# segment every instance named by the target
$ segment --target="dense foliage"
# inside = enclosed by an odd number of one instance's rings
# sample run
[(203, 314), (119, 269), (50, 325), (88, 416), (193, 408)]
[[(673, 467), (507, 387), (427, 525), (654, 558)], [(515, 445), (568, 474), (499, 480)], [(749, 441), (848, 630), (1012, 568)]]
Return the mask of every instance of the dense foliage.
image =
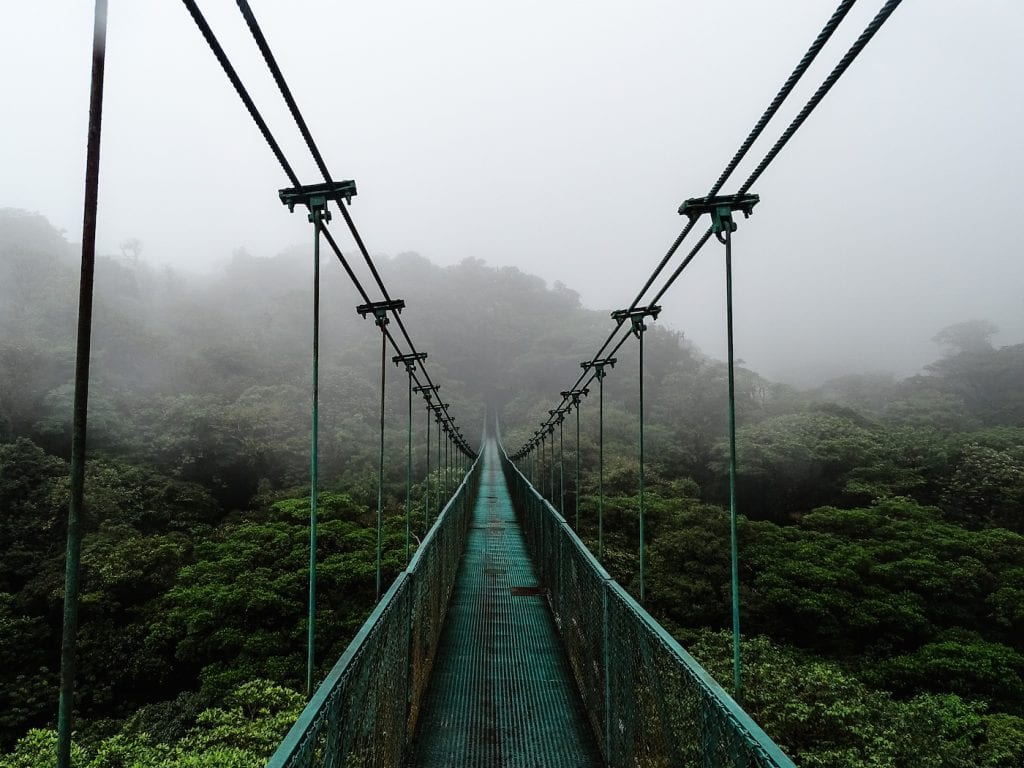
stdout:
[[(804, 393), (739, 371), (741, 617), (745, 638), (746, 707), (803, 766), (977, 766), (1011, 768), (1024, 760), (1024, 345), (993, 348), (991, 324), (973, 320), (939, 332), (940, 359), (915, 377), (849, 376)], [(259, 766), (297, 711), (305, 661), (308, 434), (308, 260), (303, 252), (263, 260), (238, 252), (224, 273), (203, 282), (139, 264), (138, 245), (99, 264), (82, 583), (78, 766)], [(0, 749), (2, 768), (44, 764), (52, 750), (62, 595), (76, 271), (70, 246), (39, 216), (2, 210), (0, 217)], [(486, 408), (496, 409), (508, 445), (516, 447), (554, 404), (607, 326), (607, 315), (583, 309), (569, 289), (472, 260), (446, 270), (407, 254), (379, 264), (393, 292), (409, 301), (408, 317), (468, 437), (475, 435)], [(724, 368), (677, 333), (653, 327), (646, 338), (648, 607), (719, 679), (728, 680), (729, 581)], [(319, 646), (322, 674), (357, 628), (372, 605), (379, 334), (353, 311), (357, 300), (337, 270), (326, 270), (322, 349)], [(627, 344), (605, 384), (607, 567), (625, 586), (637, 586), (636, 377), (636, 349)], [(387, 385), (386, 578), (401, 569), (404, 547), (406, 380), (391, 367)], [(581, 533), (596, 538), (596, 404), (591, 396), (581, 409)], [(425, 453), (422, 405), (414, 411), (415, 477), (422, 481)], [(422, 535), (423, 487), (414, 489), (414, 535)], [(565, 429), (565, 466), (575, 464), (573, 416)], [(567, 477), (566, 515), (573, 521), (577, 498)]]

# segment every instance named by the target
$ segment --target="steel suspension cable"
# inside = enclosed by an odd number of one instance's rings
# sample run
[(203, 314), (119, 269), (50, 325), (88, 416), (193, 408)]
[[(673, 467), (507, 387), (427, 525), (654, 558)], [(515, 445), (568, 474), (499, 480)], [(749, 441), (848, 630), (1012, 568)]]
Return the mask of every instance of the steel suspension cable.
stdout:
[(870, 41), (903, 0), (888, 0), (872, 20), (808, 101), (754, 171), (739, 189), (740, 194), (747, 192), (818, 105)]
[(301, 186), (298, 179), (253, 101), (216, 37), (194, 0), (183, 0), (183, 2), (246, 108), (290, 181), (296, 187)]
[[(838, 6), (775, 96), (708, 193), (706, 197), (712, 197), (718, 193), (802, 77), (853, 6), (857, 0), (843, 0)], [(631, 305), (630, 309), (635, 308), (685, 240), (695, 223), (691, 221), (686, 225), (643, 286)], [(658, 299), (654, 298), (650, 303), (657, 303)]]
[[(857, 0), (843, 0), (838, 6), (761, 116), (708, 193), (708, 197), (716, 195), (731, 175), (802, 77), (853, 6)], [(694, 226), (694, 222), (689, 222), (683, 229), (642, 287), (628, 308), (635, 309), (681, 245)], [(620, 322), (592, 358), (594, 359), (601, 357), (621, 326)], [(656, 304), (664, 289), (649, 303)], [(695, 251), (688, 257), (691, 261)], [(580, 385), (579, 379), (573, 389)]]
[[(740, 187), (738, 194), (745, 194), (769, 166), (802, 125), (889, 17), (903, 0), (888, 0), (807, 102), (755, 169)], [(710, 227), (684, 260), (662, 287), (655, 298), (655, 302), (669, 289), (697, 253), (711, 236), (712, 231)]]
[[(247, 0), (235, 0), (292, 116), (325, 182), (333, 183), (332, 177), (293, 95)], [(385, 301), (391, 301), (391, 297), (346, 206), (339, 199), (338, 206), (348, 228)], [(394, 312), (393, 316), (406, 342), (414, 355), (417, 350), (398, 312)], [(421, 361), (420, 367), (429, 385), (434, 384), (425, 366)], [(442, 409), (446, 420), (452, 420), (447, 408), (443, 405)], [(350, 277), (358, 284), (351, 270), (343, 263)], [(340, 256), (340, 251), (335, 247), (336, 253)]]
[[(768, 167), (885, 22), (903, 0), (888, 0), (837, 64), (741, 187), (740, 194), (747, 192)], [(731, 174), (810, 65), (852, 6), (852, 2), (842, 2), (837, 8), (773, 101), (713, 187), (710, 196), (716, 193)], [(654, 305), (664, 295), (707, 242), (713, 231), (709, 228), (691, 250), (650, 302)], [(630, 307), (635, 308), (692, 229), (696, 220), (692, 220), (684, 228)], [(602, 355), (621, 328), (621, 321), (610, 333), (594, 357), (595, 360)], [(580, 376), (574, 388), (582, 381)]]
[[(293, 186), (297, 188), (301, 186), (295, 173), (219, 42), (194, 0), (183, 0), (184, 4), (219, 63)], [(303, 136), (326, 182), (331, 182), (331, 176), (317, 147), (265, 38), (248, 4), (243, 0), (239, 0), (239, 7)], [(339, 202), (339, 208), (360, 250), (385, 298), (390, 302), (390, 297), (362, 239), (355, 227), (348, 210)], [(337, 245), (325, 227), (322, 231), (348, 275), (365, 301), (369, 302), (369, 297)], [(404, 337), (414, 354), (416, 349), (401, 318), (395, 313), (396, 319)], [(420, 367), (429, 384), (433, 384), (425, 365), (420, 361)], [(443, 410), (445, 420), (451, 420), (446, 406)], [(394, 339), (389, 339), (396, 350), (401, 351)]]

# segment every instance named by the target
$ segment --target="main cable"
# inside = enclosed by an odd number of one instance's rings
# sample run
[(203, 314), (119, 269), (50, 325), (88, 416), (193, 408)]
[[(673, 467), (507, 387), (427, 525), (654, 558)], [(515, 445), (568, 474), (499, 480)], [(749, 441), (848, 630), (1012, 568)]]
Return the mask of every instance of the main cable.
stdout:
[(290, 181), (295, 188), (301, 186), (297, 177), (245, 87), (213, 32), (194, 0), (182, 0), (234, 88)]
[[(740, 188), (739, 194), (746, 193), (773, 161), (885, 22), (903, 0), (888, 0), (836, 65)], [(714, 185), (708, 197), (717, 193), (759, 135), (845, 16), (855, 0), (846, 0), (840, 4), (763, 115)], [(665, 294), (710, 238), (712, 231), (710, 226), (650, 302), (654, 305)], [(686, 225), (629, 308), (634, 309), (695, 225), (695, 218)], [(624, 321), (619, 320), (593, 359), (598, 359), (618, 333)], [(630, 335), (626, 334), (612, 351), (619, 349)], [(572, 388), (577, 388), (586, 377), (585, 371)], [(560, 404), (567, 403), (564, 397)]]
[[(240, 11), (311, 154), (325, 181), (330, 184), (333, 180), (328, 168), (264, 34), (247, 0), (236, 0)], [(385, 301), (392, 301), (391, 297), (346, 206), (339, 199), (338, 206), (347, 226)], [(417, 350), (397, 310), (392, 310), (393, 316), (413, 355)], [(365, 301), (370, 301), (336, 245), (331, 241), (332, 246), (352, 280), (356, 283)], [(418, 363), (429, 385), (433, 387), (433, 382), (422, 359)], [(447, 405), (440, 401), (447, 421), (454, 425), (454, 421), (448, 411)], [(396, 351), (400, 352), (395, 342), (391, 339)]]
[[(206, 19), (194, 0), (183, 0), (184, 4), (270, 149), (294, 187), (302, 186), (297, 176), (252, 98)], [(331, 176), (302, 115), (259, 26), (246, 0), (239, 0), (238, 4), (287, 104), (319, 169), (327, 182), (332, 182)], [(339, 201), (339, 208), (360, 251), (385, 299), (390, 301), (390, 296), (348, 211)], [(368, 294), (329, 230), (325, 227), (321, 231), (359, 294), (367, 302), (371, 301)], [(412, 353), (416, 355), (416, 348), (400, 316), (395, 312), (395, 318)], [(418, 360), (424, 379), (433, 387), (433, 382), (423, 362)], [(402, 350), (394, 337), (387, 331), (386, 336), (397, 353), (401, 354)], [(454, 420), (443, 401), (444, 421), (454, 427)], [(413, 373), (414, 379), (419, 386), (421, 380)]]
[[(882, 25), (903, 0), (888, 0), (807, 102), (755, 169), (740, 187), (738, 194), (745, 194), (774, 160), (850, 65), (856, 58)], [(709, 228), (697, 244), (669, 278), (654, 298), (652, 303), (656, 303), (672, 285), (711, 236), (713, 230)]]
[[(746, 155), (752, 146), (813, 62), (824, 46), (852, 8), (857, 0), (842, 0), (798, 63), (709, 191), (707, 197), (716, 195)], [(683, 228), (630, 305), (629, 310), (634, 310), (693, 229), (695, 223), (692, 219)], [(708, 230), (670, 279), (669, 283), (663, 287), (650, 303), (654, 305), (703, 246), (712, 233)], [(596, 360), (605, 355), (605, 351), (621, 328), (624, 321), (618, 322), (591, 360)], [(583, 372), (571, 389), (576, 389), (593, 381), (593, 375), (584, 383), (587, 373)], [(559, 407), (567, 403), (564, 397)], [(614, 349), (621, 348), (621, 341)]]

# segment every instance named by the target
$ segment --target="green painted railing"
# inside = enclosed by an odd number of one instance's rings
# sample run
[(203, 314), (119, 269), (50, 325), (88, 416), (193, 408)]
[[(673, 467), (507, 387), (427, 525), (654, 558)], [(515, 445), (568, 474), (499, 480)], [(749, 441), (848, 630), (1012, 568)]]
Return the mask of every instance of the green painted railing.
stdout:
[(537, 572), (543, 584), (590, 722), (608, 766), (712, 768), (794, 768), (794, 764), (708, 673), (607, 573), (559, 513), (538, 493), (502, 450), (502, 465)]
[(405, 763), (438, 644), (474, 506), (479, 478), (479, 459), (471, 467), (413, 557), (407, 569), (397, 577), (314, 695), (270, 760), (267, 768), (334, 768), (395, 767)]

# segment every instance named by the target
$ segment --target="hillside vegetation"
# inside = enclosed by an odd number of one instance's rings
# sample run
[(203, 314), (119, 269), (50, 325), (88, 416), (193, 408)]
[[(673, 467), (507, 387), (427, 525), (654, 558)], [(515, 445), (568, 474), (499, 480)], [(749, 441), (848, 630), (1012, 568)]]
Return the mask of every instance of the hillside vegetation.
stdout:
[[(738, 384), (741, 615), (748, 710), (802, 767), (1019, 767), (1024, 764), (1024, 377), (1024, 345), (993, 348), (989, 323), (968, 321), (937, 332), (936, 361), (916, 377), (857, 374), (802, 392), (741, 369)], [(259, 766), (301, 708), (305, 661), (309, 424), (310, 255), (303, 249), (267, 259), (237, 252), (221, 274), (200, 279), (146, 266), (136, 245), (98, 264), (80, 629), (78, 766)], [(59, 654), (77, 278), (74, 248), (39, 215), (0, 210), (0, 701), (0, 768), (45, 764), (52, 752)], [(487, 411), (498, 413), (508, 448), (516, 448), (554, 406), (611, 325), (606, 313), (585, 309), (570, 289), (473, 259), (445, 269), (407, 253), (378, 263), (392, 294), (406, 300), (408, 325), (470, 442), (476, 444)], [(722, 681), (730, 678), (725, 369), (677, 332), (654, 325), (646, 340), (648, 608)], [(359, 299), (335, 264), (325, 264), (321, 349), (321, 555), (317, 657), (325, 674), (372, 607), (380, 335), (354, 312)], [(638, 578), (636, 348), (627, 344), (606, 381), (606, 567), (630, 590)], [(404, 567), (406, 375), (389, 365), (387, 391), (386, 579)], [(597, 406), (592, 395), (581, 409), (581, 535), (596, 539)], [(422, 511), (425, 413), (418, 402), (414, 414), (414, 509)], [(575, 464), (574, 416), (564, 432), (567, 468)], [(577, 498), (567, 473), (566, 517), (574, 521)]]

